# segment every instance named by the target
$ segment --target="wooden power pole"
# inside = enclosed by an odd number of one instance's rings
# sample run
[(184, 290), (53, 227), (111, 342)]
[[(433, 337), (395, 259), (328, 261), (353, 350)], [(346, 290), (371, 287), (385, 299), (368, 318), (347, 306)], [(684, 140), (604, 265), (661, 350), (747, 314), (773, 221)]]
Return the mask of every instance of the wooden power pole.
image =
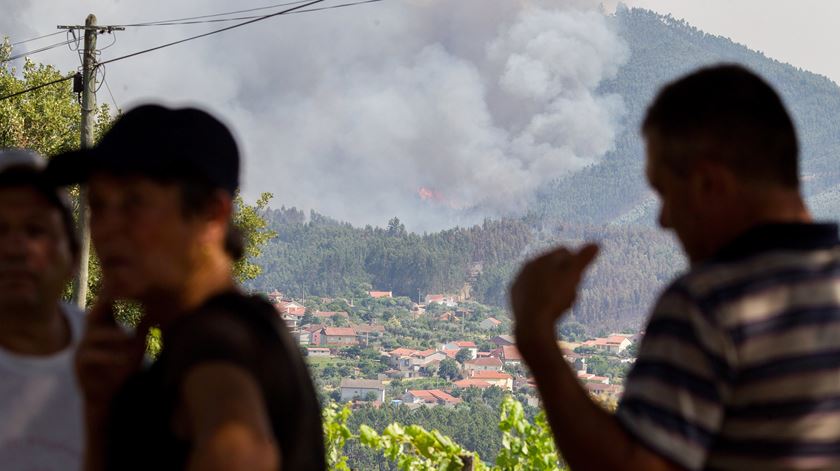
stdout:
[[(74, 31), (79, 30), (84, 32), (84, 49), (82, 61), (82, 82), (80, 147), (85, 150), (94, 146), (94, 131), (96, 108), (96, 71), (97, 65), (96, 47), (97, 35), (104, 32), (111, 32), (125, 28), (117, 26), (97, 26), (96, 15), (88, 14), (84, 25), (67, 26), (59, 25), (57, 29), (62, 29)], [(80, 185), (79, 202), (79, 214), (78, 227), (80, 246), (80, 266), (77, 274), (73, 281), (72, 300), (80, 308), (85, 308), (88, 289), (90, 244), (89, 219), (86, 194), (87, 190), (85, 185)]]
[[(81, 111), (81, 149), (93, 148), (94, 142), (94, 122), (96, 106), (96, 41), (98, 32), (96, 26), (96, 16), (90, 13), (85, 20), (84, 37), (83, 68), (82, 74), (83, 84)], [(85, 185), (81, 185), (79, 195), (79, 214), (80, 268), (73, 285), (73, 302), (80, 308), (85, 309), (88, 288), (90, 243), (89, 218), (87, 203), (87, 190)]]

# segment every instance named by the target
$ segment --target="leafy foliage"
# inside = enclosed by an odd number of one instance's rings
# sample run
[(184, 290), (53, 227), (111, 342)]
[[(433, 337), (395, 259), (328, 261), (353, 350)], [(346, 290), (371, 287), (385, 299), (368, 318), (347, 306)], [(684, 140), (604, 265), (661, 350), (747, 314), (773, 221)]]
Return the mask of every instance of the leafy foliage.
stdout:
[(496, 459), (497, 470), (522, 471), (537, 470), (544, 471), (565, 469), (559, 458), (550, 429), (544, 412), (540, 412), (531, 424), (526, 418), (522, 405), (508, 396), (503, 401), (499, 428), (503, 431), (502, 449)]
[(428, 471), (437, 470), (460, 471), (464, 469), (502, 471), (558, 471), (566, 469), (559, 458), (544, 413), (537, 414), (532, 423), (528, 418), (521, 403), (507, 394), (500, 403), (501, 416), (495, 427), (501, 432), (501, 447), (496, 457), (494, 466), (488, 466), (478, 456), (436, 429), (429, 430), (419, 425), (402, 425), (395, 421), (384, 426), (380, 434), (372, 426), (364, 423), (359, 426), (357, 434), (353, 434), (348, 422), (353, 414), (347, 406), (341, 408), (333, 402), (324, 409), (324, 429), (329, 465), (331, 470), (347, 470), (351, 460), (355, 461), (355, 457), (346, 455), (345, 446), (359, 446), (377, 452), (401, 471)]
[(267, 242), (276, 236), (275, 232), (267, 228), (268, 224), (262, 216), (273, 196), (271, 193), (262, 193), (253, 206), (246, 204), (240, 195), (236, 195), (235, 202), (236, 212), (233, 218), (234, 225), (240, 230), (245, 242), (245, 257), (234, 265), (234, 275), (240, 283), (258, 277), (262, 271), (262, 267), (253, 261), (260, 256), (263, 248)]

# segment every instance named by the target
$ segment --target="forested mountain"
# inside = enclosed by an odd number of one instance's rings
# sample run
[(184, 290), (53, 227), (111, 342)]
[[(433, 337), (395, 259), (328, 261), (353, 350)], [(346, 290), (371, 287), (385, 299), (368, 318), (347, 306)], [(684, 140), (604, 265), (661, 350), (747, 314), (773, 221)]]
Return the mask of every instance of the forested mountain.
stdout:
[(542, 219), (568, 222), (606, 224), (618, 220), (624, 223), (638, 222), (649, 226), (655, 205), (648, 203), (651, 197), (643, 179), (643, 145), (638, 132), (639, 124), (649, 103), (662, 85), (700, 66), (722, 62), (730, 62), (743, 64), (765, 77), (780, 93), (794, 117), (800, 137), (803, 173), (808, 195), (815, 195), (840, 184), (840, 169), (837, 158), (840, 153), (840, 127), (831, 124), (840, 122), (840, 88), (827, 78), (779, 62), (722, 37), (707, 34), (683, 22), (645, 10), (619, 7), (613, 19), (631, 51), (630, 58), (614, 79), (601, 83), (602, 92), (617, 93), (623, 98), (627, 112), (623, 132), (617, 139), (615, 151), (608, 154), (600, 164), (557, 181), (543, 189), (534, 212)]
[(806, 193), (818, 216), (833, 219), (840, 213), (840, 126), (840, 87), (826, 78), (779, 62), (722, 37), (710, 35), (677, 20), (644, 10), (620, 7), (611, 19), (631, 50), (630, 58), (615, 78), (601, 84), (601, 92), (620, 94), (628, 111), (614, 150), (596, 165), (540, 188), (534, 207), (522, 218), (490, 221), (472, 228), (456, 228), (432, 234), (408, 234), (395, 217), (386, 228), (355, 228), (312, 212), (308, 217), (300, 211), (283, 209), (266, 214), (278, 237), (270, 243), (259, 260), (264, 274), (251, 285), (258, 289), (280, 289), (297, 296), (308, 294), (331, 295), (369, 288), (387, 290), (416, 299), (418, 294), (458, 291), (478, 265), (482, 273), (471, 280), (475, 299), (504, 306), (506, 287), (518, 264), (527, 256), (553, 243), (577, 244), (585, 240), (598, 240), (604, 249), (588, 277), (574, 315), (594, 332), (637, 325), (658, 291), (685, 263), (672, 239), (652, 224), (658, 205), (647, 188), (643, 175), (644, 153), (637, 127), (650, 100), (662, 85), (701, 65), (731, 61), (746, 65), (768, 79), (778, 89), (795, 118), (800, 137)]
[(492, 270), (516, 260), (534, 239), (534, 232), (521, 220), (485, 221), (483, 225), (469, 228), (456, 228), (431, 234), (408, 233), (397, 217), (391, 220), (386, 228), (372, 227), (356, 228), (348, 224), (338, 222), (314, 212), (305, 221), (305, 214), (296, 209), (269, 210), (265, 215), (270, 227), (279, 234), (264, 250), (259, 262), (265, 273), (252, 285), (259, 289), (281, 288), (288, 294), (299, 297), (307, 295), (327, 296), (377, 290), (393, 291), (395, 296), (407, 296), (417, 301), (418, 295), (457, 292), (462, 288), (471, 269), (477, 266), (485, 266)]

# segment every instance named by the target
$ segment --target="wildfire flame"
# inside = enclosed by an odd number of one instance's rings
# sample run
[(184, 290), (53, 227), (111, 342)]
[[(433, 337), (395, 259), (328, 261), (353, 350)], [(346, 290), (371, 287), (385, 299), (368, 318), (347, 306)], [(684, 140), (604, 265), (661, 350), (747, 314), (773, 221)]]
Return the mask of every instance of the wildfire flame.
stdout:
[(440, 207), (445, 207), (453, 209), (462, 209), (463, 205), (459, 203), (457, 199), (453, 199), (446, 196), (441, 192), (427, 187), (421, 187), (416, 191), (421, 201), (429, 202)]
[(418, 190), (418, 195), (420, 199), (426, 201), (430, 201), (442, 203), (446, 203), (446, 199), (440, 192), (424, 187), (420, 187)]

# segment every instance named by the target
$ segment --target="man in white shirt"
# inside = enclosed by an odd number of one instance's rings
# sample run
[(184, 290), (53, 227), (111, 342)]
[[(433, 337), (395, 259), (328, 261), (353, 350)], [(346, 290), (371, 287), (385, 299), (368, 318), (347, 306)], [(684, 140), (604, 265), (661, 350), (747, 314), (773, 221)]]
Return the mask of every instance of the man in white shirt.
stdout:
[(17, 149), (0, 150), (0, 469), (11, 471), (75, 470), (80, 468), (83, 430), (80, 396), (73, 371), (73, 356), (82, 325), (82, 313), (59, 300), (77, 264), (78, 244), (75, 237), (72, 213), (64, 194), (47, 183), (42, 174), (45, 159), (33, 152)]

